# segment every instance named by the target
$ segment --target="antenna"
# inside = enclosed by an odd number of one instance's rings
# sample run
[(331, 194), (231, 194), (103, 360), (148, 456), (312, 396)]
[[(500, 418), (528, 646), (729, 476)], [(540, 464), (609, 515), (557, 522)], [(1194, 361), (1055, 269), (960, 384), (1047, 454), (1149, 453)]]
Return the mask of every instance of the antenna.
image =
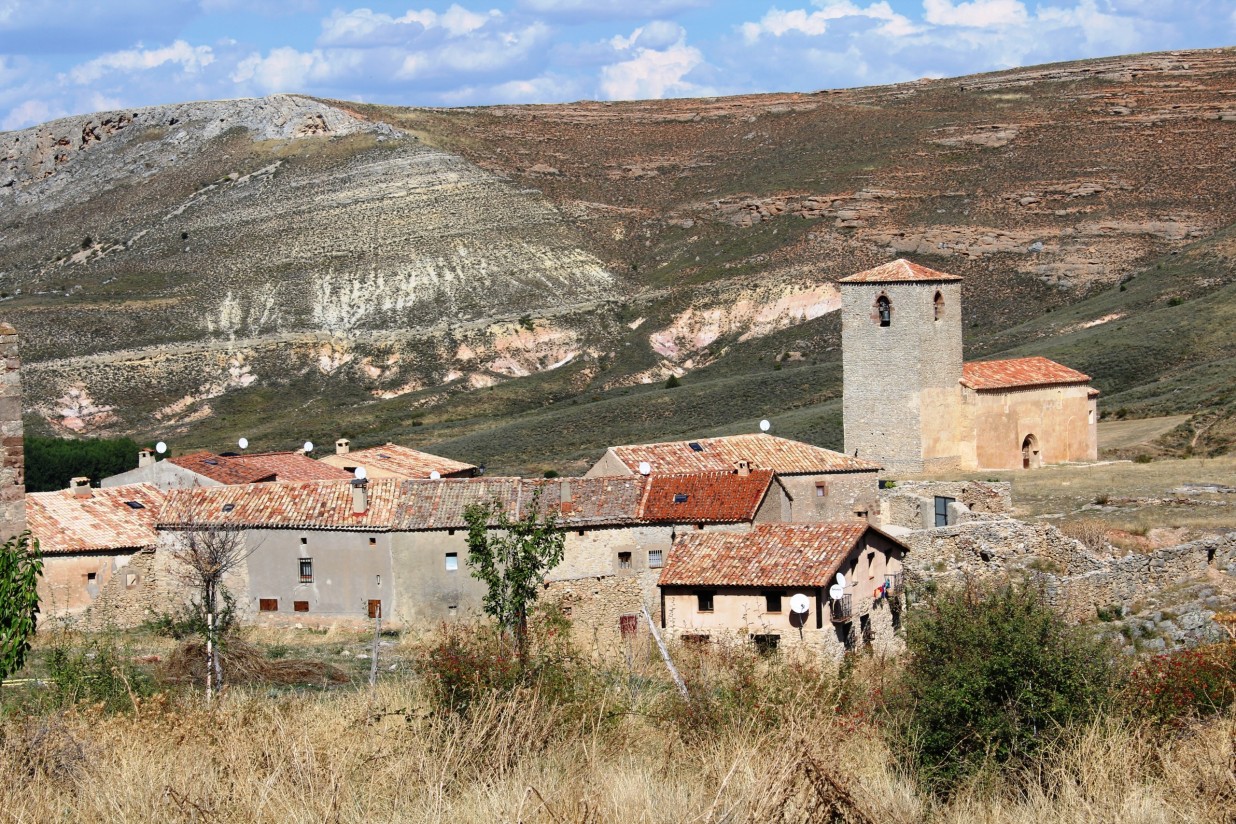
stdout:
[(829, 596), (831, 600), (836, 601), (844, 597), (845, 591), (845, 587), (839, 584), (833, 584), (829, 590)]
[(157, 453), (162, 454), (166, 453), (168, 447), (166, 443), (162, 441), (160, 441), (156, 444), (155, 449)]
[(314, 444), (310, 441), (306, 441), (303, 446), (303, 450), (306, 454), (312, 452), (314, 448)]
[(768, 419), (764, 419), (760, 421), (759, 426), (760, 430), (765, 433), (769, 431), (771, 427), (771, 423)]
[(367, 477), (367, 469), (363, 466), (357, 466), (354, 472), (355, 478), (358, 480), (365, 480)]
[(837, 584), (844, 588), (846, 585), (846, 579), (843, 573), (839, 572), (836, 575)]
[(441, 474), (438, 470), (434, 470), (430, 472), (429, 479), (432, 480), (441, 480)]
[(249, 445), (249, 440), (245, 437), (241, 437), (238, 442), (238, 446), (242, 449), (247, 449)]
[(646, 476), (650, 474), (651, 470), (651, 466), (649, 462), (644, 461), (639, 464), (638, 470), (640, 474)]
[(790, 607), (792, 611), (797, 614), (805, 614), (809, 611), (810, 603), (808, 596), (802, 593), (797, 593), (790, 598)]

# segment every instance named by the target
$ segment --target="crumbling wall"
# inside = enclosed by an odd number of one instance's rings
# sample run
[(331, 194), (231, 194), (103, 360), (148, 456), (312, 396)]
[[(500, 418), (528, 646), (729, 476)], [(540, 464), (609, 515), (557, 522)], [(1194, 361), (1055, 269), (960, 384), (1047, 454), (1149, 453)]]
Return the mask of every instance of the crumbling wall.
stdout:
[(22, 394), (17, 332), (10, 324), (0, 322), (0, 435), (0, 542), (26, 531), (25, 505)]

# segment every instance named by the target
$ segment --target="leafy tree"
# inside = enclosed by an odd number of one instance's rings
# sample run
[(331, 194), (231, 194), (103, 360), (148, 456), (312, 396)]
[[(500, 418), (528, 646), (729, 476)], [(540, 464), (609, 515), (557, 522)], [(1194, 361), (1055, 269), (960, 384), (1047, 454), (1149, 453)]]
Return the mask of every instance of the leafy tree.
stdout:
[(942, 592), (912, 611), (907, 634), (906, 688), (913, 708), (908, 727), (921, 775), (927, 784), (943, 791), (986, 764), (1025, 761), (1065, 725), (1090, 719), (1110, 691), (1113, 665), (1108, 647), (1069, 625), (1046, 604), (1038, 590), (1025, 584), (1006, 583), (993, 587), (972, 586)]
[(671, 374), (665, 383), (664, 387), (668, 389), (675, 388), (681, 386), (681, 380), (676, 376)]
[(136, 467), (139, 446), (132, 438), (78, 440), (32, 436), (27, 436), (24, 441), (26, 464), (26, 489), (30, 492), (53, 491), (66, 488), (71, 478), (81, 476), (89, 477), (96, 483), (101, 479)]
[(464, 517), (468, 527), (469, 562), (472, 576), (486, 584), (487, 592), (482, 601), (484, 611), (495, 619), (503, 630), (514, 638), (521, 660), (527, 655), (528, 615), (537, 597), (544, 575), (562, 561), (566, 534), (558, 525), (558, 514), (553, 511), (541, 511), (540, 490), (536, 490), (523, 516), (513, 521), (497, 502), (489, 505), (472, 504), (465, 509)]
[(37, 623), (39, 611), (38, 581), (42, 574), (43, 562), (38, 542), (28, 531), (0, 545), (0, 680), (18, 671), (23, 667)]

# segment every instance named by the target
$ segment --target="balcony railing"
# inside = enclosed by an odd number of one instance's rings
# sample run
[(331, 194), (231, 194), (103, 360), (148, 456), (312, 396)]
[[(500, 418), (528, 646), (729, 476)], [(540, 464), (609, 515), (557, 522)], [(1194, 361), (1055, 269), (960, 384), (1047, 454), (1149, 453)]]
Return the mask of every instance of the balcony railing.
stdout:
[(894, 597), (901, 594), (904, 588), (904, 573), (900, 572), (886, 575), (886, 580), (885, 593), (887, 597)]
[(851, 621), (852, 617), (852, 595), (846, 594), (841, 599), (832, 599), (830, 608), (831, 620), (835, 623), (843, 623)]

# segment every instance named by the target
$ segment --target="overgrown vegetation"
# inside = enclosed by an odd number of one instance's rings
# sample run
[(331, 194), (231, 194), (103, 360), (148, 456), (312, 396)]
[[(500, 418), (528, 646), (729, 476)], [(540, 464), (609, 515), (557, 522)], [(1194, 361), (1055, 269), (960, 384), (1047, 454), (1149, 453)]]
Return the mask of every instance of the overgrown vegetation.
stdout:
[(30, 648), (30, 640), (36, 629), (39, 612), (38, 583), (43, 571), (43, 562), (38, 542), (28, 531), (20, 535), (11, 537), (0, 546), (0, 681), (22, 668)]
[(89, 477), (95, 486), (103, 478), (136, 468), (139, 445), (131, 438), (66, 439), (51, 437), (27, 436), (24, 440), (26, 474), (25, 481), (27, 492), (42, 492), (66, 489), (72, 477)]

